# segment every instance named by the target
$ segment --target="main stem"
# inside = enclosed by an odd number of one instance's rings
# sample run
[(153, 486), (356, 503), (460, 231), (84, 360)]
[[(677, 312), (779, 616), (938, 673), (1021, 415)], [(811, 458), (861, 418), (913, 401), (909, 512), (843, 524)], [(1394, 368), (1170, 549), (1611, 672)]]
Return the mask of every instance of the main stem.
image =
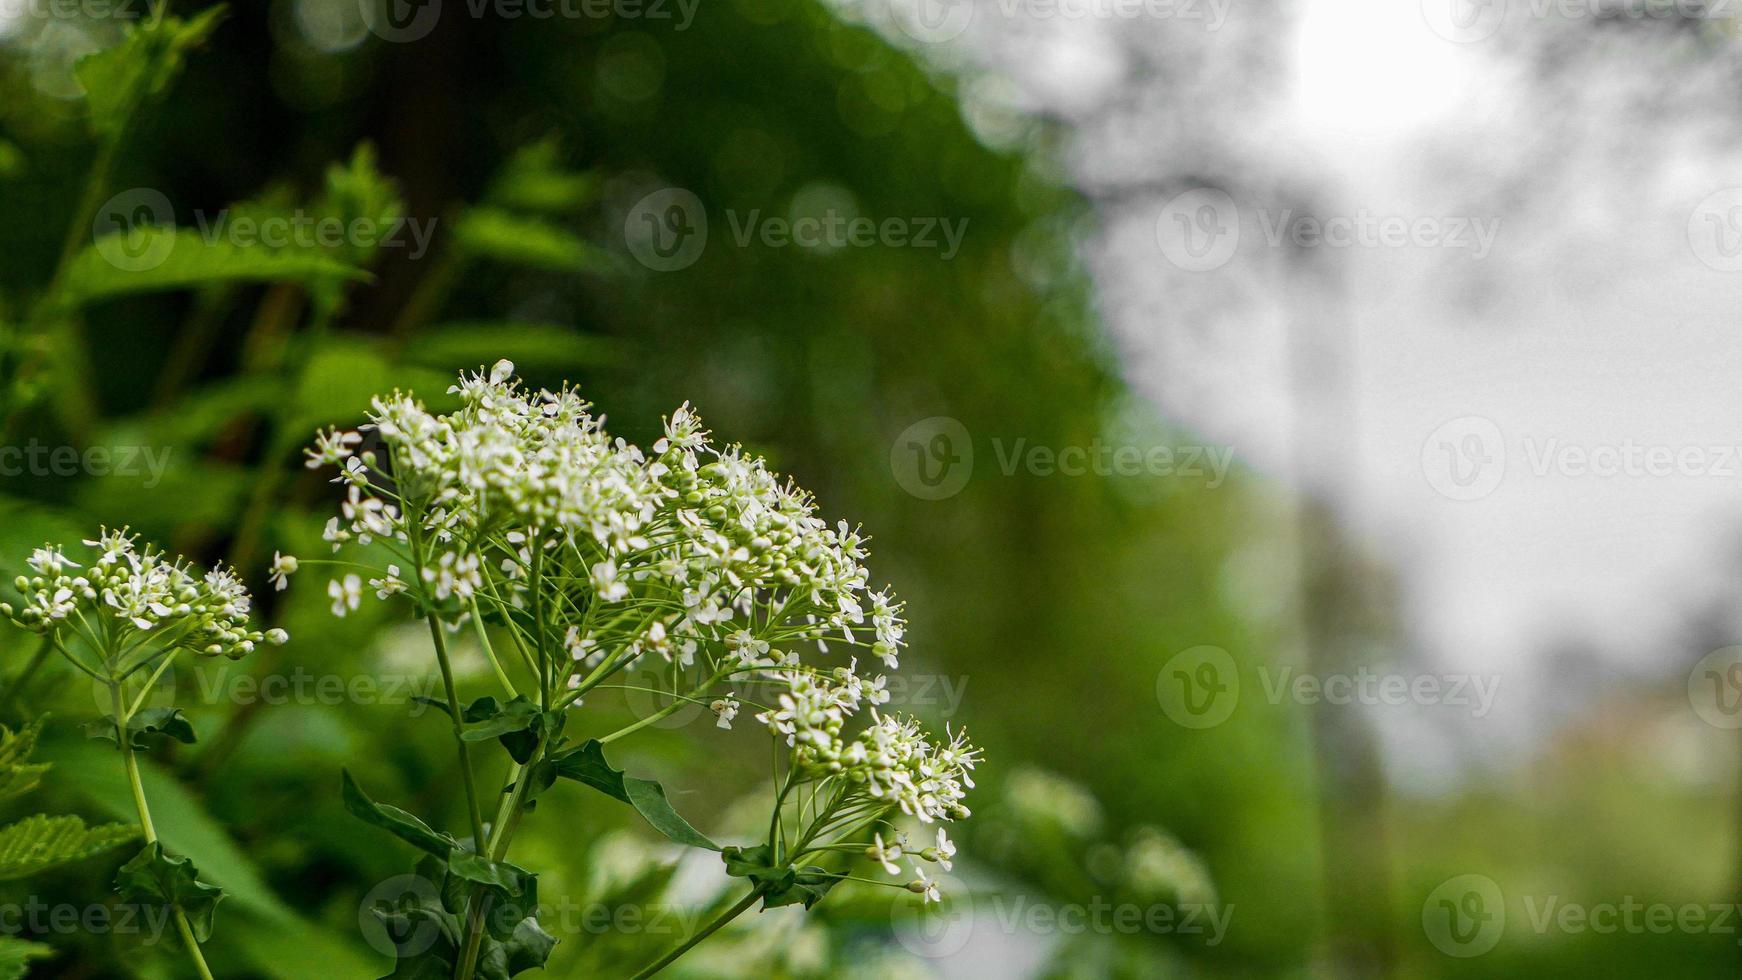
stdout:
[(683, 943), (635, 975), (633, 980), (643, 980), (656, 974), (668, 966), (694, 947), (746, 911), (761, 898), (766, 890), (763, 886), (758, 886), (736, 904), (724, 912)]
[[(520, 767), (514, 778), (511, 793), (500, 806), (492, 827), (488, 850), (480, 852), (494, 863), (505, 859), (512, 836), (519, 824), (531, 775), (544, 750), (542, 739), (525, 767)], [(469, 898), (464, 947), (456, 963), (454, 980), (471, 980), (481, 948), (488, 895), (483, 885), (474, 885)]]
[[(147, 845), (156, 844), (158, 839), (145, 795), (137, 761), (127, 727), (130, 717), (125, 714), (121, 686), (118, 682), (111, 682), (111, 691), (116, 712), (117, 737), (141, 826)], [(213, 980), (213, 976), (182, 908), (172, 902), (170, 906), (179, 933), (202, 980)]]
[(484, 850), (486, 837), (469, 757), (469, 750), (464, 739), (464, 723), (462, 717), (462, 707), (458, 698), (444, 636), (439, 621), (431, 612), (427, 618), (446, 695), (450, 708), (450, 714), (475, 846), (481, 855)]

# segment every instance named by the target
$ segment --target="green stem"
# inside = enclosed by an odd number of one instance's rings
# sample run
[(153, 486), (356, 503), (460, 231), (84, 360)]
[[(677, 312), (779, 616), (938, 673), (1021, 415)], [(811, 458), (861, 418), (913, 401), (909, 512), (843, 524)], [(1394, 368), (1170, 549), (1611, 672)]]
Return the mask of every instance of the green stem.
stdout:
[[(141, 829), (148, 846), (159, 842), (145, 795), (138, 765), (127, 726), (131, 715), (125, 713), (120, 683), (111, 682), (111, 692), (116, 713), (117, 737), (140, 822)], [(201, 980), (213, 980), (213, 976), (184, 912), (180, 906), (172, 903), (171, 908), (177, 927)]]
[[(519, 825), (532, 772), (543, 753), (542, 739), (525, 767), (519, 767), (513, 779), (513, 789), (499, 808), (491, 833), (488, 850), (482, 851), (492, 862), (499, 862), (505, 858), (513, 835)], [(484, 933), (483, 923), (488, 897), (483, 885), (474, 885), (469, 899), (464, 944), (453, 975), (454, 980), (472, 980)]]
[(439, 620), (431, 612), (427, 617), (447, 700), (450, 707), (450, 714), (475, 846), (480, 854), (484, 853), (486, 837), (469, 757), (469, 750), (464, 737), (464, 722), (462, 718), (462, 707), (458, 697), (445, 640)]
[(708, 938), (714, 933), (747, 910), (762, 897), (766, 890), (765, 886), (758, 886), (736, 904), (724, 912), (683, 943), (634, 976), (633, 980), (643, 980), (656, 974), (674, 962), (692, 948)]

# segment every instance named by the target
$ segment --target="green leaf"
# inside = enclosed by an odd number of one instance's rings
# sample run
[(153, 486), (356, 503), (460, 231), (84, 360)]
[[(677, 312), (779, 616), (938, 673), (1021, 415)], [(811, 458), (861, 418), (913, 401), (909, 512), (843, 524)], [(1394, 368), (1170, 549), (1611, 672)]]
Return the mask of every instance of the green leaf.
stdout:
[(145, 905), (166, 905), (180, 908), (186, 915), (197, 940), (204, 942), (211, 937), (217, 904), (225, 897), (222, 888), (199, 881), (197, 869), (188, 858), (169, 858), (158, 841), (147, 845), (118, 871), (115, 884), (123, 902)]
[(118, 823), (87, 827), (79, 816), (52, 816), (38, 814), (0, 828), (0, 880), (17, 880), (58, 865), (81, 860), (137, 838), (139, 832), (132, 826)]
[(771, 849), (766, 844), (748, 848), (726, 847), (721, 852), (729, 876), (746, 878), (764, 890), (763, 908), (767, 909), (802, 903), (807, 910), (822, 900), (840, 879), (839, 875), (819, 866), (808, 866), (802, 869), (774, 864)]
[(622, 770), (615, 769), (605, 759), (602, 746), (597, 740), (589, 740), (576, 747), (552, 756), (551, 760), (559, 776), (583, 783), (632, 806), (658, 831), (673, 842), (719, 852), (722, 848), (695, 829), (672, 808), (661, 785), (654, 781), (625, 776)]
[[(460, 867), (450, 862), (451, 872), (431, 857), (419, 863), (417, 873), (439, 885), (430, 892), (407, 894), (396, 907), (370, 910), (387, 928), (389, 937), (397, 943), (403, 938), (395, 968), (384, 980), (447, 980), (454, 974), (462, 937), (462, 914), (473, 891), (474, 878), (462, 877)], [(556, 942), (537, 922), (536, 876), (514, 869), (524, 876), (525, 894), (518, 900), (508, 897), (499, 887), (485, 882), (491, 902), (485, 917), (486, 928), (476, 966), (476, 976), (485, 980), (507, 980), (514, 975), (544, 966)], [(471, 854), (456, 854), (456, 861)]]
[(763, 906), (765, 910), (793, 904), (802, 904), (806, 910), (813, 909), (841, 879), (840, 875), (817, 866), (809, 866), (796, 871), (790, 883), (784, 889), (772, 890), (764, 895)]
[(575, 213), (588, 206), (598, 197), (600, 186), (598, 175), (568, 169), (562, 164), (560, 142), (554, 137), (548, 137), (520, 148), (506, 164), (489, 189), (487, 197), (492, 204), (514, 209), (559, 213)]
[(463, 712), (463, 720), (469, 724), (462, 736), (464, 741), (475, 742), (498, 738), (516, 762), (525, 765), (537, 750), (539, 741), (552, 742), (560, 732), (566, 720), (566, 714), (561, 712), (544, 712), (523, 694), (503, 705), (498, 705), (494, 698), (486, 696), (471, 703)]
[(144, 225), (102, 236), (85, 248), (71, 261), (58, 301), (66, 305), (80, 305), (124, 295), (183, 289), (225, 282), (292, 282), (312, 286), (325, 282), (370, 279), (370, 274), (314, 248), (275, 249), (232, 241), (220, 235), (209, 240), (197, 230)]
[[(133, 749), (149, 748), (148, 738), (160, 735), (169, 737), (186, 744), (193, 744), (198, 740), (190, 722), (179, 708), (145, 708), (130, 718), (127, 727)], [(113, 717), (105, 716), (101, 721), (88, 723), (82, 726), (87, 738), (108, 741), (119, 746), (117, 723)]]
[(22, 980), (27, 975), (30, 960), (44, 959), (54, 955), (53, 948), (44, 944), (21, 939), (14, 936), (0, 936), (0, 980)]
[(457, 847), (449, 853), (448, 867), (454, 874), (466, 880), (501, 890), (510, 897), (520, 897), (536, 884), (536, 875), (510, 863), (491, 861), (464, 848)]
[(454, 236), (459, 247), (468, 254), (509, 264), (565, 273), (602, 271), (612, 267), (613, 261), (608, 253), (574, 234), (542, 220), (488, 207), (476, 207), (466, 211), (455, 225)]
[(422, 850), (446, 859), (458, 845), (455, 839), (448, 835), (434, 830), (416, 816), (390, 805), (376, 803), (364, 793), (347, 770), (342, 770), (342, 799), (347, 810), (365, 822), (389, 832)]
[(186, 53), (204, 42), (224, 14), (223, 6), (213, 6), (187, 21), (173, 16), (154, 16), (131, 26), (121, 44), (78, 60), (73, 73), (85, 91), (91, 128), (95, 133), (112, 138), (119, 136), (132, 119), (137, 108), (146, 99), (161, 94), (180, 71)]
[(53, 765), (48, 763), (28, 763), (36, 745), (44, 719), (39, 718), (16, 733), (0, 725), (0, 800), (12, 799), (36, 788), (42, 777)]

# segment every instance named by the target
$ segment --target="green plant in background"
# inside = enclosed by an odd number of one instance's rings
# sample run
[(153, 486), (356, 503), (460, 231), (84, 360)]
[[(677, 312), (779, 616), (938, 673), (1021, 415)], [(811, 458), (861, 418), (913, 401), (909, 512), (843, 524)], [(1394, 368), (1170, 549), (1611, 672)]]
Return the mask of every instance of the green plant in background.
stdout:
[[(434, 414), (408, 393), (378, 397), (364, 431), (325, 430), (308, 453), (310, 466), (338, 465), (347, 498), (323, 535), (336, 552), (351, 544), (370, 550), (343, 560), (274, 559), (279, 583), (304, 565), (331, 564), (342, 570), (327, 586), (335, 616), (359, 609), (365, 584), (382, 600), (403, 596), (425, 617), (442, 681), (469, 821), (469, 840), (439, 831), (404, 810), (374, 802), (345, 774), (345, 804), (355, 815), (428, 853), (424, 873), (439, 880), (438, 899), (392, 913), (399, 921), (435, 920), (443, 940), (403, 953), (397, 975), (506, 976), (543, 964), (555, 942), (537, 921), (537, 875), (506, 860), (521, 820), (559, 779), (574, 780), (629, 805), (670, 841), (721, 853), (725, 873), (752, 886), (742, 898), (636, 976), (651, 976), (754, 905), (814, 907), (842, 879), (868, 880), (937, 900), (940, 892), (921, 862), (950, 867), (955, 848), (940, 828), (934, 845), (912, 846), (893, 823), (897, 815), (925, 824), (962, 819), (979, 754), (960, 733), (937, 741), (912, 720), (880, 714), (887, 678), (859, 672), (860, 655), (896, 669), (905, 637), (899, 602), (869, 587), (862, 534), (819, 518), (813, 498), (735, 446), (716, 447), (687, 404), (671, 415), (650, 454), (608, 434), (575, 389), (526, 391), (506, 360), (451, 387), (461, 404), (452, 414)], [(673, 810), (660, 783), (627, 776), (607, 761), (604, 748), (692, 704), (707, 704), (726, 729), (746, 702), (773, 737), (776, 786), (764, 840), (745, 847), (716, 845)], [(623, 728), (576, 743), (565, 733), (584, 697), (646, 661), (671, 705)], [(446, 635), (468, 625), (476, 632), (505, 701), (489, 695), (461, 704)], [(502, 791), (491, 799), (477, 790), (471, 747), (493, 741), (509, 755)], [(868, 859), (899, 878), (902, 857), (913, 858), (913, 880), (898, 884), (853, 876), (851, 865)], [(844, 665), (820, 666), (799, 653), (832, 645), (856, 652)], [(870, 722), (847, 730), (863, 709)]]
[(27, 562), (36, 575), (19, 578), (14, 587), (27, 598), (19, 608), (0, 602), (0, 613), (25, 629), (43, 635), (54, 650), (106, 692), (114, 713), (87, 728), (89, 735), (116, 743), (132, 794), (145, 847), (119, 871), (115, 885), (124, 902), (168, 907), (201, 977), (212, 978), (198, 944), (209, 939), (222, 889), (199, 880), (197, 870), (187, 857), (170, 857), (159, 842), (135, 756), (155, 735), (193, 743), (194, 730), (179, 708), (145, 704), (179, 651), (240, 659), (264, 641), (282, 645), (288, 638), (283, 630), (257, 631), (249, 623), (251, 599), (239, 580), (221, 566), (201, 575), (183, 563), (170, 561), (123, 530), (106, 531), (84, 545), (97, 553), (88, 563), (75, 562), (54, 544), (38, 549)]

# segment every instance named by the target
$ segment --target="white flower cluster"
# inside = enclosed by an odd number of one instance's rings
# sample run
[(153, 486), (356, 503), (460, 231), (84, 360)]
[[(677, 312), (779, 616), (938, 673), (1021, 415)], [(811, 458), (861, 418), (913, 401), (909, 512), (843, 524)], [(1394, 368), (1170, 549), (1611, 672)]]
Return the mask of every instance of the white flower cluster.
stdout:
[(157, 643), (162, 648), (184, 648), (203, 655), (241, 658), (262, 642), (282, 643), (289, 639), (283, 630), (257, 631), (249, 621), (251, 598), (237, 576), (220, 566), (202, 574), (182, 561), (171, 561), (124, 530), (103, 530), (97, 539), (82, 542), (97, 553), (86, 566), (66, 556), (60, 546), (50, 545), (36, 550), (26, 562), (35, 575), (18, 577), (14, 584), (25, 600), (20, 607), (0, 603), (0, 614), (33, 633), (51, 634), (74, 626), (101, 631), (108, 646), (125, 649), (134, 634), (146, 634), (140, 641)]
[[(650, 454), (608, 434), (575, 389), (527, 391), (513, 377), (513, 364), (501, 361), (490, 372), (463, 376), (450, 391), (462, 405), (450, 414), (436, 414), (402, 392), (376, 399), (365, 430), (378, 434), (384, 458), (360, 449), (363, 433), (322, 432), (308, 453), (309, 466), (340, 465), (348, 497), (324, 535), (330, 543), (394, 541), (417, 566), (424, 600), (460, 613), (475, 601), (526, 611), (540, 598), (579, 632), (563, 640), (584, 670), (582, 651), (603, 651), (599, 667), (613, 672), (651, 653), (681, 667), (727, 664), (775, 666), (795, 662), (794, 647), (837, 641), (864, 648), (894, 669), (904, 637), (899, 603), (868, 589), (862, 536), (843, 522), (832, 526), (816, 514), (813, 499), (734, 446), (715, 447), (687, 403), (671, 415)], [(335, 610), (355, 608), (356, 590), (342, 580), (334, 594)]]
[(973, 785), (972, 773), (981, 755), (960, 732), (952, 734), (948, 742), (934, 742), (915, 721), (870, 711), (871, 723), (853, 737), (842, 737), (843, 722), (857, 707), (848, 685), (833, 687), (789, 676), (793, 691), (779, 695), (779, 707), (756, 715), (759, 720), (793, 744), (795, 764), (804, 775), (844, 779), (867, 797), (897, 805), (902, 812), (923, 822), (966, 819), (971, 813), (962, 802)]

